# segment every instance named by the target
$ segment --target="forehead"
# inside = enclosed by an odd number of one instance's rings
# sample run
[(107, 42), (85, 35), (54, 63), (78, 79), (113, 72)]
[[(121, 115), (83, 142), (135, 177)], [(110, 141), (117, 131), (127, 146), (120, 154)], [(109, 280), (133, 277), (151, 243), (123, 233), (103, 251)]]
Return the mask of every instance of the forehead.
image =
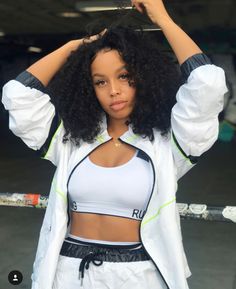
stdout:
[(114, 71), (121, 67), (125, 65), (125, 63), (117, 50), (102, 50), (98, 52), (94, 60), (91, 65), (91, 70), (93, 73), (105, 71)]

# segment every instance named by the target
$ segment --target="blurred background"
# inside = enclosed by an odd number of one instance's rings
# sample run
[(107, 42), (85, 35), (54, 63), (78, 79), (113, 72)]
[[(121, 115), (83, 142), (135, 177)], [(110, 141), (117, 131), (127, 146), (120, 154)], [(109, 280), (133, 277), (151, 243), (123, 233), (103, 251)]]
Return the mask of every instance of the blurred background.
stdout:
[[(236, 0), (165, 0), (168, 10), (175, 21), (179, 25), (196, 41), (213, 62), (225, 69), (229, 91), (225, 96), (225, 107), (220, 116), (220, 128), (218, 140), (209, 152), (205, 153), (200, 159), (198, 165), (180, 180), (177, 196), (177, 202), (205, 204), (215, 206), (236, 206), (236, 74), (235, 70), (236, 60)], [(97, 23), (97, 28), (119, 21), (123, 24), (141, 27), (148, 33), (152, 33), (154, 37), (166, 51), (171, 51), (160, 30), (151, 24), (147, 17), (130, 9), (130, 1), (107, 1), (45, 0), (10, 0), (6, 1), (0, 0), (0, 87), (9, 80), (14, 78), (32, 63), (69, 40), (84, 37), (92, 23)], [(236, 224), (231, 222), (215, 222), (191, 220), (182, 220), (183, 241), (191, 270), (193, 274), (188, 280), (191, 289), (236, 289)], [(5, 207), (1, 206), (0, 211), (0, 289), (9, 289), (13, 286), (8, 281), (8, 275), (10, 271), (17, 270), (23, 274), (23, 281), (17, 288), (30, 288), (31, 282), (30, 278), (40, 230), (45, 210), (41, 209)], [(50, 184), (55, 168), (49, 162), (41, 160), (35, 152), (25, 147), (23, 143), (8, 130), (8, 114), (0, 103), (0, 192), (38, 193), (48, 195)]]

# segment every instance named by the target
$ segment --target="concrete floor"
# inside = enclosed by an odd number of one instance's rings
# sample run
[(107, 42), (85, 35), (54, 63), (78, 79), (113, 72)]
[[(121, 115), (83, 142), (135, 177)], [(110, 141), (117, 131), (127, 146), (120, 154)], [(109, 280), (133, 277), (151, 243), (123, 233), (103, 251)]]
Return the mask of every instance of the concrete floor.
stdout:
[[(182, 224), (183, 238), (189, 264), (193, 275), (188, 280), (191, 289), (236, 289), (236, 224), (223, 222), (212, 222), (192, 220), (183, 220)], [(236, 191), (235, 187), (236, 169), (236, 162), (235, 143), (216, 143), (212, 149), (202, 157), (197, 166), (180, 181), (178, 191), (177, 202), (196, 203), (205, 203), (211, 205), (222, 206), (227, 205), (236, 206)], [(0, 238), (0, 289), (9, 289), (14, 287), (8, 281), (8, 273), (13, 270), (21, 271), (23, 275), (23, 282), (14, 288), (25, 289), (30, 289), (30, 277), (40, 229), (45, 210), (26, 208), (0, 207), (0, 227), (1, 231)], [(34, 152), (26, 148), (23, 143), (7, 131), (1, 131), (0, 155), (0, 192), (28, 192), (48, 194), (50, 183), (54, 168), (49, 162), (40, 160)]]

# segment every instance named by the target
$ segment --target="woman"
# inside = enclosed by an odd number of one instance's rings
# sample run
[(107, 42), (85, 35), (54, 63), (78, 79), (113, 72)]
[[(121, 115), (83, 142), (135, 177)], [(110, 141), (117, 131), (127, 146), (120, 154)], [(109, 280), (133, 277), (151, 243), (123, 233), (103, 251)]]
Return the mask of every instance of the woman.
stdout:
[[(186, 81), (179, 89), (176, 96), (177, 102), (173, 107), (176, 79), (171, 62), (136, 33), (120, 27), (108, 29), (99, 36), (90, 37), (87, 44), (83, 39), (71, 41), (32, 65), (27, 70), (4, 86), (3, 95), (3, 102), (10, 115), (10, 128), (30, 147), (45, 153), (44, 158), (50, 160), (57, 166), (41, 231), (32, 278), (32, 289), (114, 288), (162, 288), (181, 289), (188, 288), (186, 279), (190, 274), (183, 249), (177, 209), (175, 199), (177, 180), (193, 166), (197, 157), (207, 150), (216, 141), (218, 130), (218, 113), (222, 110), (223, 96), (226, 91), (224, 73), (222, 69), (213, 65), (200, 49), (173, 21), (168, 14), (161, 0), (133, 0), (132, 4), (141, 13), (147, 13), (152, 22), (160, 27), (174, 52)], [(55, 102), (62, 120), (58, 128), (55, 108), (45, 90), (49, 83), (58, 71), (54, 84), (54, 93), (58, 96)]]

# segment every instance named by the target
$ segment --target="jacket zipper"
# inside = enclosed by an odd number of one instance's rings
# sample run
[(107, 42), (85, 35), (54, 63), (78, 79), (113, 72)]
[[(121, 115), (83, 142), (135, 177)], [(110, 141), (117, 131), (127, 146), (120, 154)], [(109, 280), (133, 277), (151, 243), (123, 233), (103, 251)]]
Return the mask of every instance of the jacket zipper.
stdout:
[[(119, 138), (118, 138), (120, 141), (133, 147), (141, 151), (148, 156), (148, 157), (151, 162), (152, 167), (154, 174), (154, 180), (152, 189), (149, 200), (147, 205), (147, 209), (148, 208), (153, 192), (155, 185), (156, 179), (156, 175), (154, 165), (152, 161), (152, 160), (147, 153), (139, 148), (134, 146), (129, 143), (127, 143), (121, 139)], [(144, 245), (141, 234), (141, 221), (140, 223), (139, 230), (139, 234), (142, 245), (146, 253), (150, 258), (153, 263), (161, 276), (167, 287), (167, 289), (170, 289), (169, 284), (168, 286), (167, 282), (164, 277), (157, 265), (154, 261)], [(146, 213), (146, 211), (143, 217), (143, 219)]]

